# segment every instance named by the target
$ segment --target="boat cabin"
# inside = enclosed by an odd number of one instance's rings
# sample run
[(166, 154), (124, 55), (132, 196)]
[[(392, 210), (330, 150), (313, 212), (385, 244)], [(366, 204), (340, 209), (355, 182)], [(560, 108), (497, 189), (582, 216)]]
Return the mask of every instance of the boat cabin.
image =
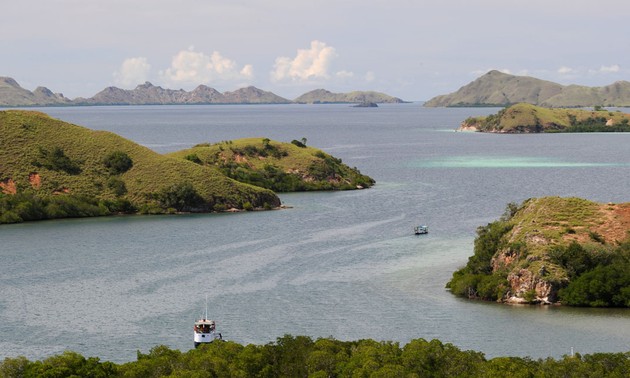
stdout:
[(414, 233), (417, 235), (423, 234), (427, 234), (428, 232), (428, 226), (424, 225), (419, 225), (414, 228)]
[(216, 326), (215, 321), (211, 320), (202, 319), (197, 321), (194, 325), (194, 329), (195, 333), (209, 333), (215, 330)]

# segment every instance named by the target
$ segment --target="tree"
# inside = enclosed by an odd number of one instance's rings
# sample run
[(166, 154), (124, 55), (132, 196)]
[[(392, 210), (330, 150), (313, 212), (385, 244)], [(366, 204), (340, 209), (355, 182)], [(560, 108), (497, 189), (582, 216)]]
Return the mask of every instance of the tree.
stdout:
[(187, 182), (183, 183), (175, 184), (162, 190), (158, 195), (158, 199), (164, 208), (173, 208), (179, 211), (187, 211), (199, 206), (204, 202), (203, 198), (198, 194), (191, 183)]
[(32, 162), (32, 164), (37, 167), (43, 167), (55, 171), (62, 171), (72, 175), (78, 174), (81, 172), (81, 168), (77, 162), (71, 160), (65, 153), (63, 149), (59, 147), (54, 147), (51, 152), (42, 147), (39, 147), (39, 152), (40, 160)]
[[(298, 147), (303, 148), (307, 147), (306, 146), (306, 144), (300, 141), (296, 140), (293, 140), (290, 142)], [(304, 137), (303, 139), (305, 139)]]
[(263, 138), (262, 140), (263, 148), (265, 149), (269, 149), (270, 145), (270, 139), (268, 138)]
[(106, 156), (103, 160), (103, 164), (104, 164), (111, 174), (121, 174), (127, 171), (133, 167), (133, 162), (129, 155), (122, 151), (114, 151)]

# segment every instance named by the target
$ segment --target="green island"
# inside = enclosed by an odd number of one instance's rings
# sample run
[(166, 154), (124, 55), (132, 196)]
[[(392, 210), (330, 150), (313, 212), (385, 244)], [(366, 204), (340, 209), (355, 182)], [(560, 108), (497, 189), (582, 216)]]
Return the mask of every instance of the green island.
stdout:
[(265, 138), (249, 138), (232, 141), (225, 141), (214, 144), (201, 144), (192, 148), (172, 153), (167, 156), (186, 159), (201, 165), (215, 167), (227, 176), (238, 181), (269, 189), (278, 192), (286, 192), (320, 190), (342, 190), (368, 188), (374, 185), (374, 179), (361, 174), (357, 168), (351, 168), (342, 163), (341, 159), (336, 158), (318, 149), (306, 146), (306, 139), (294, 140), (290, 143), (282, 143)]
[(470, 257), (466, 265), (455, 272), (447, 286), (453, 294), (469, 298), (510, 303), (535, 303), (593, 307), (630, 307), (630, 203), (616, 204), (602, 204), (578, 198), (545, 197), (526, 200), (521, 205), (509, 204), (504, 214), (499, 220), (478, 228), (474, 246), (474, 255)]
[(55, 119), (43, 113), (34, 111), (8, 110), (0, 112), (0, 224), (47, 219), (100, 216), (116, 214), (158, 214), (184, 212), (215, 212), (272, 209), (282, 206), (275, 191), (322, 190), (367, 188), (375, 183), (372, 179), (320, 150), (306, 146), (304, 142), (280, 143), (264, 138), (220, 143), (214, 146), (196, 147), (180, 154), (162, 155), (110, 132), (92, 130)]
[(93, 357), (86, 358), (78, 353), (69, 351), (38, 361), (29, 361), (26, 357), (6, 358), (0, 364), (0, 376), (10, 378), (51, 377), (125, 377), (130, 378), (161, 377), (322, 377), (542, 377), (627, 377), (630, 370), (630, 352), (620, 353), (603, 353), (566, 355), (559, 359), (550, 358), (534, 360), (527, 357), (498, 357), (487, 359), (482, 352), (463, 351), (453, 345), (436, 340), (415, 339), (401, 347), (399, 343), (367, 339), (356, 341), (341, 341), (330, 338), (321, 338), (314, 340), (306, 336), (285, 336), (265, 345), (243, 345), (233, 342), (213, 342), (185, 352), (171, 349), (163, 345), (153, 347), (147, 354), (137, 351), (137, 361), (118, 364)]
[(505, 108), (494, 114), (488, 116), (470, 117), (463, 121), (458, 130), (463, 131), (474, 131), (496, 133), (527, 133), (582, 132), (630, 132), (630, 114), (626, 114), (619, 111), (610, 111), (596, 106), (593, 111), (588, 110), (571, 108), (547, 108), (524, 103), (519, 103)]

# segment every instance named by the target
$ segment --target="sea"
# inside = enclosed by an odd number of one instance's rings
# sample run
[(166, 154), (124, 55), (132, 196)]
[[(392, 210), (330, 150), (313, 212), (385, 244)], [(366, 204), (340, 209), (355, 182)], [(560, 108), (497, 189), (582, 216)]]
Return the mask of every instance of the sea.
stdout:
[[(453, 296), (445, 287), (455, 270), (463, 266), (472, 254), (477, 228), (501, 217), (507, 205), (542, 196), (578, 197), (605, 203), (630, 202), (630, 134), (610, 133), (510, 135), (458, 132), (454, 131), (466, 117), (496, 113), (499, 108), (424, 108), (421, 103), (382, 104), (375, 108), (354, 108), (344, 104), (292, 105), (131, 106), (38, 108), (50, 116), (92, 129), (111, 131), (162, 154), (199, 145), (255, 136), (285, 142), (305, 139), (308, 145), (322, 149), (377, 180), (373, 188), (362, 190), (279, 194), (286, 209), (245, 213), (107, 217), (46, 221), (0, 226), (0, 358), (23, 356), (35, 361), (70, 350), (86, 356), (119, 363), (130, 361), (160, 345), (185, 352), (193, 348), (193, 322), (207, 312), (225, 339), (245, 345), (272, 343), (286, 335), (352, 340), (369, 339), (398, 342), (401, 346), (414, 339), (438, 339), (464, 350), (482, 351), (489, 358), (504, 356), (558, 358), (573, 353), (630, 352), (630, 309), (599, 309), (501, 304), (467, 300)], [(413, 227), (428, 224), (429, 234), (414, 236)]]

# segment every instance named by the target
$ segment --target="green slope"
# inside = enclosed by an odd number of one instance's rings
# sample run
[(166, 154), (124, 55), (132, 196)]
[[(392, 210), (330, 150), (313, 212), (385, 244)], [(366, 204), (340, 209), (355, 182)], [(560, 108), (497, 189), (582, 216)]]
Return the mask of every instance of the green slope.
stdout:
[[(0, 214), (9, 212), (13, 215), (6, 219), (20, 221), (13, 216), (19, 212), (12, 203), (11, 193), (24, 194), (45, 202), (42, 206), (50, 205), (48, 201), (59, 202), (59, 198), (80, 198), (100, 208), (105, 215), (116, 208), (111, 203), (126, 203), (124, 207), (128, 212), (131, 208), (142, 211), (161, 212), (170, 210), (199, 211), (225, 210), (230, 208), (273, 207), (280, 205), (278, 197), (271, 191), (240, 183), (226, 177), (214, 167), (204, 167), (185, 160), (166, 157), (110, 132), (91, 130), (54, 119), (42, 113), (29, 111), (1, 111), (0, 116), (0, 181), (2, 188)], [(113, 152), (119, 152), (131, 158), (132, 167), (124, 172), (111, 172), (104, 163), (105, 158)], [(74, 216), (82, 214), (66, 214), (66, 216)]]
[(302, 142), (284, 143), (263, 138), (249, 138), (212, 144), (199, 145), (193, 148), (173, 153), (167, 156), (193, 161), (203, 166), (215, 167), (228, 176), (239, 181), (263, 187), (280, 192), (316, 190), (339, 190), (365, 188), (374, 185), (374, 180), (367, 176), (363, 175), (355, 168), (350, 168), (339, 159), (333, 157), (318, 149), (306, 146)]
[(491, 116), (471, 117), (463, 122), (460, 129), (465, 130), (472, 130), (484, 132), (507, 133), (568, 132), (613, 132), (630, 131), (628, 125), (630, 121), (630, 115), (618, 111), (598, 110), (593, 111), (580, 109), (546, 108), (524, 103), (520, 103), (508, 107)]

